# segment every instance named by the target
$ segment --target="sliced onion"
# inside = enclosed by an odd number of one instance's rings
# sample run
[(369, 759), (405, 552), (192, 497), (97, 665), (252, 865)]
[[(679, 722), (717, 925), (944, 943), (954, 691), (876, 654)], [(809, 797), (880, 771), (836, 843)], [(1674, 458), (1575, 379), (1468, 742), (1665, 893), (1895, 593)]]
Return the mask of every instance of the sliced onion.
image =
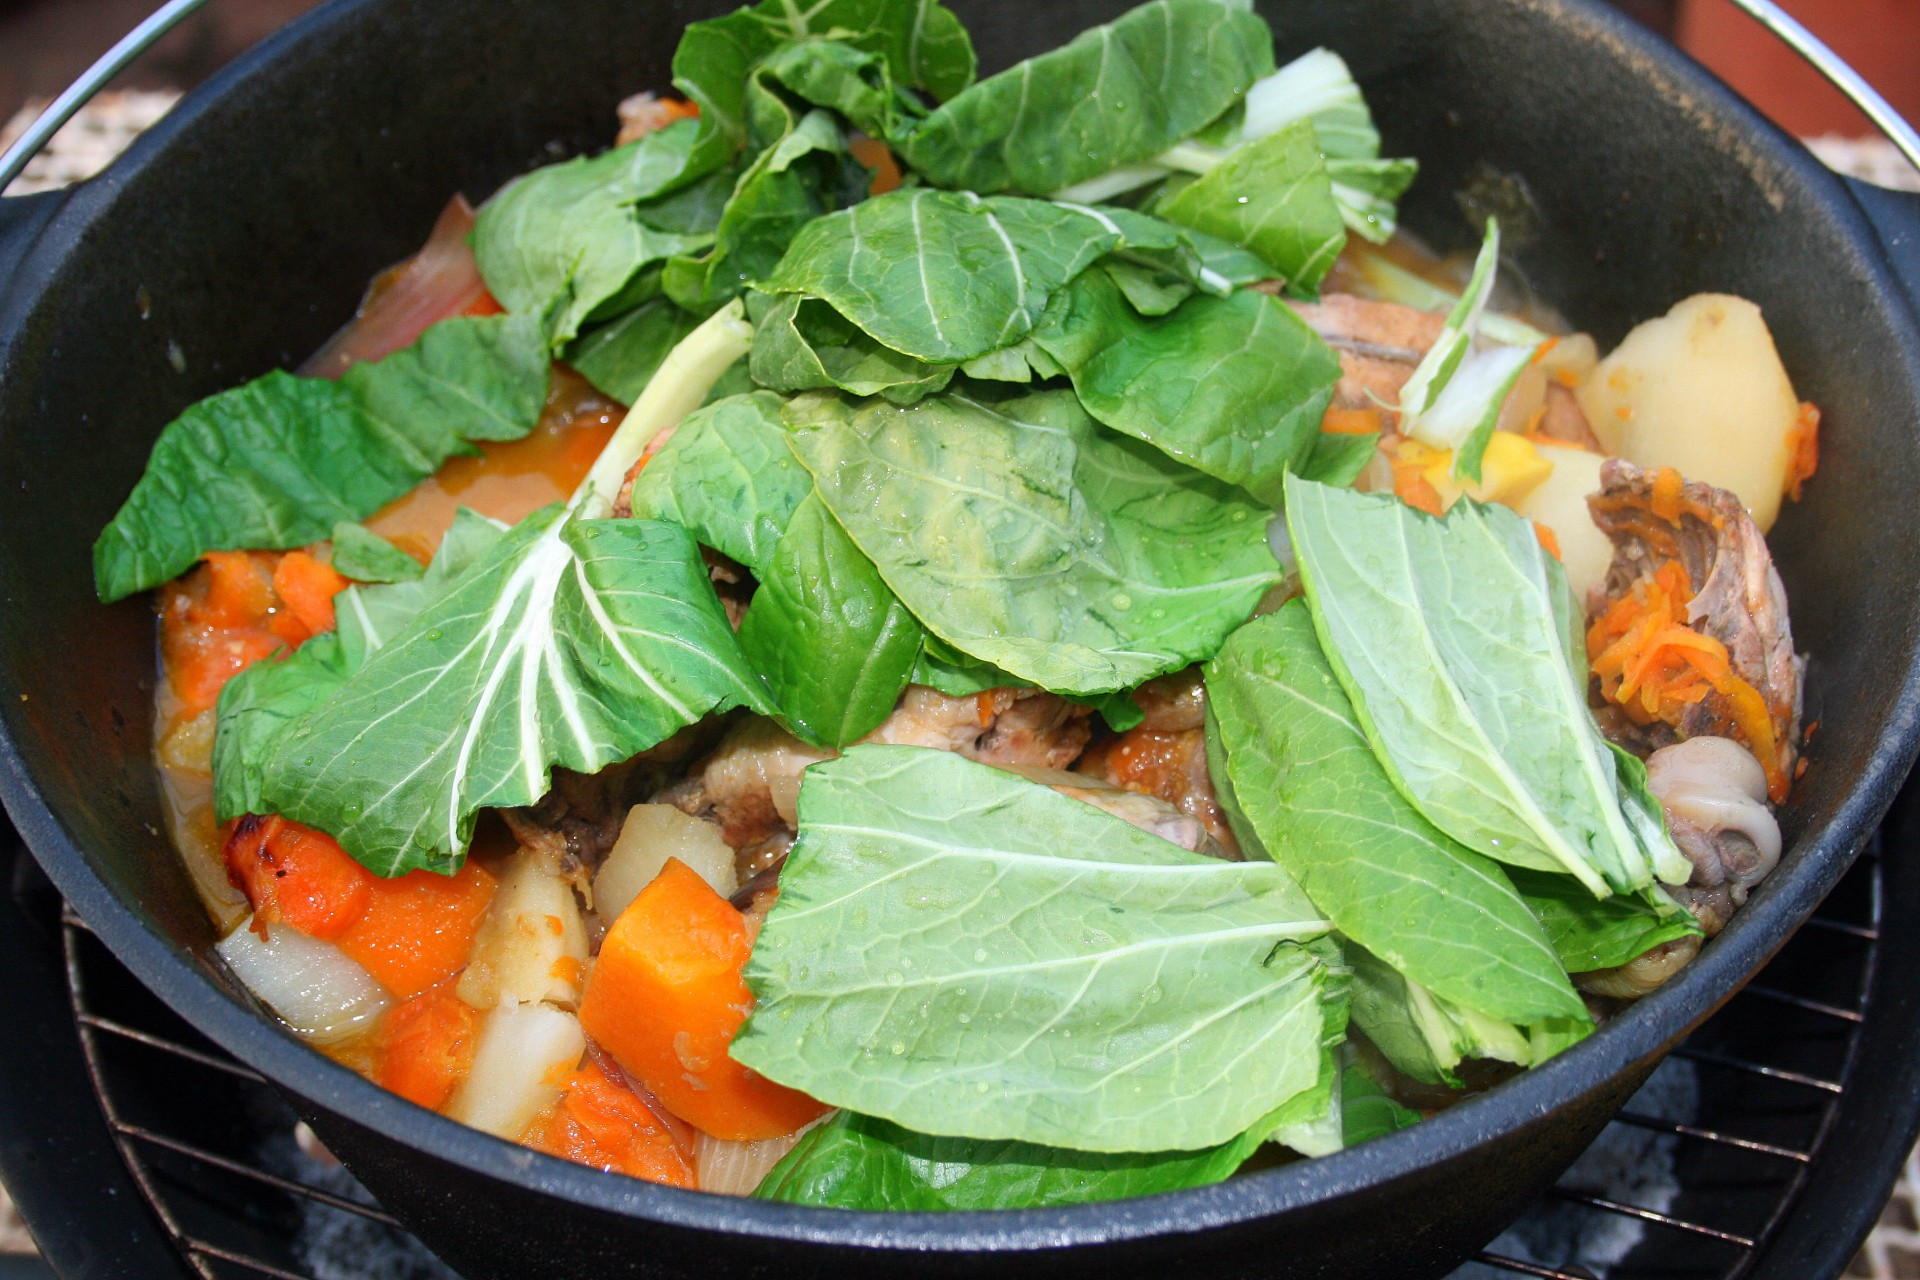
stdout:
[(309, 937), (284, 924), (273, 927), (265, 940), (252, 930), (252, 915), (215, 947), (241, 982), (301, 1035), (322, 1043), (339, 1042), (369, 1025), (391, 1005), (391, 997), (362, 966), (330, 943)]
[(462, 1122), (508, 1140), (517, 1140), (538, 1115), (560, 1098), (566, 1076), (579, 1064), (587, 1043), (575, 1015), (545, 1004), (520, 1004), (505, 998), (488, 1015), (480, 1032), (470, 1071), (450, 1101), (446, 1114)]
[(770, 1171), (798, 1142), (803, 1135), (821, 1121), (816, 1120), (791, 1134), (748, 1142), (718, 1139), (703, 1132), (697, 1132), (694, 1149), (697, 1184), (701, 1191), (742, 1196), (751, 1195)]
[(425, 245), (417, 254), (386, 270), (372, 283), (354, 318), (297, 370), (303, 377), (337, 378), (355, 363), (377, 360), (412, 343), (432, 324), (465, 311), (489, 296), (468, 240), (475, 224), (475, 212), (462, 195), (456, 195), (441, 213)]

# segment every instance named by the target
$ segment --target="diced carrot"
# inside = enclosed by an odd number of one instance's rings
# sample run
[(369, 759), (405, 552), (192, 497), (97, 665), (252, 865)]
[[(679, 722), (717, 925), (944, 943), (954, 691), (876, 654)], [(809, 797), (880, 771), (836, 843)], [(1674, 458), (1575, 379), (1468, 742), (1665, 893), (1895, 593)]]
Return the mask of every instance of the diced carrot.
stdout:
[(1801, 404), (1799, 419), (1788, 435), (1789, 466), (1787, 471), (1785, 492), (1790, 499), (1797, 502), (1801, 499), (1804, 483), (1815, 475), (1818, 466), (1819, 432), (1822, 416), (1819, 408), (1810, 402)]
[(312, 635), (333, 630), (336, 624), (333, 597), (350, 585), (350, 581), (327, 564), (304, 551), (291, 551), (281, 558), (273, 573), (273, 585), (284, 611), (296, 618), (307, 633), (300, 641), (289, 641), (293, 648)]
[(366, 912), (337, 939), (337, 945), (393, 994), (407, 1000), (448, 980), (466, 964), (477, 928), (492, 898), (496, 877), (471, 860), (456, 875), (447, 876), (421, 869), (394, 879), (372, 879)]
[(338, 940), (366, 914), (372, 897), (374, 877), (325, 834), (278, 816), (246, 815), (238, 819), (223, 851), (230, 881), (246, 895), (254, 910), (254, 929), (265, 938), (272, 923), (282, 922), (317, 939)]
[(214, 551), (204, 555), (211, 574), (206, 597), (195, 609), (196, 620), (206, 625), (230, 627), (263, 622), (275, 605), (270, 558), (243, 551)]
[(471, 1067), (479, 1013), (455, 995), (450, 985), (426, 991), (395, 1007), (386, 1015), (375, 1079), (381, 1086), (426, 1108), (439, 1110)]
[(1362, 435), (1380, 432), (1382, 424), (1380, 411), (1371, 408), (1351, 409), (1331, 407), (1324, 412), (1319, 429), (1325, 433)]
[(761, 1077), (728, 1056), (729, 1042), (754, 1004), (740, 973), (752, 947), (744, 918), (697, 874), (677, 859), (669, 859), (663, 871), (623, 910), (604, 941), (579, 1008), (582, 1028), (673, 1112), (714, 1137), (753, 1141), (792, 1132), (827, 1110), (811, 1098)]
[(690, 1188), (697, 1184), (690, 1153), (677, 1139), (669, 1125), (640, 1095), (612, 1077), (597, 1063), (591, 1061), (567, 1080), (562, 1097), (530, 1127), (522, 1142), (534, 1149), (592, 1167), (657, 1183)]

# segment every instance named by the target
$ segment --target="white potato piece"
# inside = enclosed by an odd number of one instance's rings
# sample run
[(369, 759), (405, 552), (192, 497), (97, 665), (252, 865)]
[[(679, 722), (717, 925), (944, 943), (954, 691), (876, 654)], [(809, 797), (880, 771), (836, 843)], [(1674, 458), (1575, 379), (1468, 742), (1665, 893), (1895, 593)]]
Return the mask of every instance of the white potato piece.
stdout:
[(476, 1045), (471, 1069), (450, 1100), (446, 1114), (461, 1122), (509, 1140), (517, 1140), (539, 1114), (560, 1098), (563, 1078), (577, 1066), (587, 1046), (576, 1016), (548, 1005), (503, 999), (485, 1018)]
[(1799, 403), (1758, 306), (1731, 295), (1700, 294), (1678, 303), (1666, 316), (1639, 324), (1579, 388), (1576, 395), (1596, 435), (1609, 451), (1644, 468), (1672, 467), (1689, 479), (1735, 492), (1763, 532), (1770, 528), (1778, 512), (1790, 464), (1789, 437), (1799, 419)]
[(616, 842), (593, 882), (594, 905), (602, 920), (612, 922), (659, 873), (669, 858), (677, 858), (701, 876), (721, 897), (730, 897), (737, 888), (734, 850), (727, 845), (716, 826), (667, 804), (640, 804), (630, 809)]
[(1519, 514), (1553, 531), (1570, 584), (1583, 607), (1590, 589), (1604, 579), (1612, 558), (1612, 544), (1593, 521), (1585, 499), (1600, 489), (1600, 470), (1608, 458), (1576, 447), (1538, 441), (1540, 455), (1554, 465), (1551, 473), (1515, 505)]
[(358, 963), (332, 944), (308, 936), (283, 923), (272, 927), (266, 940), (251, 930), (251, 914), (215, 948), (242, 983), (301, 1035), (320, 1043), (336, 1042), (364, 1030), (391, 1005), (391, 995)]
[(573, 889), (546, 857), (525, 848), (507, 862), (457, 988), (458, 997), (477, 1009), (489, 1009), (508, 997), (520, 1003), (546, 1001), (571, 1008), (578, 1004), (589, 953), (587, 934)]

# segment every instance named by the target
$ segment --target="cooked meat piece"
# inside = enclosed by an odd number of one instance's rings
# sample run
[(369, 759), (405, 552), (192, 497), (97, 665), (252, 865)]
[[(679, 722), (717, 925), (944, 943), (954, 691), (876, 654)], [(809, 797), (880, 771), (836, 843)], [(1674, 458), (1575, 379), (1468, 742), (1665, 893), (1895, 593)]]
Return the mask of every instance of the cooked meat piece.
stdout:
[(1778, 825), (1766, 802), (1766, 776), (1748, 749), (1728, 739), (1705, 735), (1660, 749), (1648, 761), (1649, 787), (1663, 806), (1670, 834), (1694, 867), (1687, 886), (1677, 896), (1693, 910), (1709, 937), (1714, 936), (1778, 862), (1783, 844)]
[(1076, 771), (1022, 766), (1005, 766), (1010, 770), (1049, 787), (1061, 794), (1091, 805), (1144, 831), (1161, 837), (1189, 851), (1224, 859), (1230, 856), (1198, 820), (1157, 797), (1121, 788)]
[[(588, 775), (555, 768), (550, 792), (533, 806), (499, 811), (520, 846), (539, 852), (563, 876), (579, 886), (587, 883), (617, 839), (637, 774), (649, 763), (647, 752), (631, 761)], [(673, 738), (653, 750), (671, 753)]]
[(837, 753), (803, 743), (766, 717), (750, 717), (735, 724), (711, 755), (695, 765), (685, 778), (651, 797), (657, 802), (672, 804), (689, 814), (717, 823), (726, 842), (737, 851), (760, 845), (776, 836), (791, 832), (794, 824), (794, 804), (803, 770), (809, 765), (832, 757)]
[(713, 585), (732, 628), (738, 630), (757, 585), (756, 580), (745, 567), (723, 554), (703, 546), (701, 552)]
[(666, 444), (677, 429), (677, 424), (663, 429), (647, 444), (641, 456), (628, 471), (611, 509), (610, 515), (614, 518), (629, 518), (632, 514), (632, 491), (637, 478), (648, 463)]
[[(803, 770), (809, 765), (835, 756), (834, 751), (805, 744), (768, 719), (755, 717), (738, 722), (709, 757), (693, 766), (685, 778), (658, 792), (653, 799), (718, 824), (727, 843), (741, 853), (740, 870), (744, 879), (783, 857), (796, 823), (795, 807)], [(910, 686), (891, 717), (862, 741), (922, 746), (957, 752), (984, 763), (1062, 768), (1078, 757), (1087, 740), (1090, 709), (1033, 689), (996, 689), (973, 697), (951, 698), (923, 686)]]
[(1544, 411), (1535, 429), (1540, 436), (1569, 443), (1599, 453), (1606, 452), (1591, 426), (1572, 389), (1554, 380), (1549, 380), (1545, 391)]
[(1201, 822), (1231, 858), (1241, 857), (1238, 845), (1218, 804), (1209, 773), (1204, 728), (1204, 690), (1197, 667), (1150, 683), (1136, 697), (1148, 717), (1138, 727), (1094, 744), (1081, 759), (1075, 769), (1129, 791), (1154, 796)]
[[(1612, 459), (1602, 470), (1602, 490), (1588, 499), (1595, 522), (1613, 540), (1615, 552), (1608, 576), (1588, 605), (1595, 614), (1653, 577), (1661, 565), (1671, 560), (1683, 565), (1693, 593), (1686, 612), (1691, 628), (1724, 644), (1733, 674), (1753, 687), (1764, 701), (1776, 746), (1776, 759), (1764, 760), (1774, 800), (1782, 799), (1796, 759), (1804, 660), (1795, 653), (1784, 591), (1761, 532), (1731, 492)], [(1734, 737), (1752, 744), (1751, 736), (1739, 731), (1729, 701), (1716, 693), (1689, 704), (1670, 726), (1679, 739), (1709, 735)], [(1644, 753), (1661, 743), (1656, 734), (1621, 742)]]
[(1172, 733), (1203, 728), (1205, 720), (1205, 696), (1201, 670), (1197, 665), (1147, 682), (1132, 694), (1133, 698), (1142, 711), (1143, 719), (1138, 727), (1159, 733)]
[[(1333, 406), (1355, 410), (1397, 405), (1404, 385), (1445, 326), (1445, 314), (1330, 292), (1318, 303), (1289, 302), (1290, 306), (1337, 352), (1343, 372), (1334, 392)], [(1389, 425), (1398, 416), (1388, 413)]]
[(1702, 939), (1697, 936), (1689, 936), (1661, 944), (1622, 966), (1575, 975), (1575, 984), (1582, 992), (1624, 1000), (1637, 999), (1653, 991), (1676, 974), (1699, 953)]
[(1001, 688), (966, 697), (950, 697), (924, 685), (909, 686), (892, 714), (862, 742), (920, 746), (957, 752), (985, 764), (1066, 768), (1082, 753), (1090, 736), (1090, 707), (1071, 703), (1054, 694), (1030, 688)]

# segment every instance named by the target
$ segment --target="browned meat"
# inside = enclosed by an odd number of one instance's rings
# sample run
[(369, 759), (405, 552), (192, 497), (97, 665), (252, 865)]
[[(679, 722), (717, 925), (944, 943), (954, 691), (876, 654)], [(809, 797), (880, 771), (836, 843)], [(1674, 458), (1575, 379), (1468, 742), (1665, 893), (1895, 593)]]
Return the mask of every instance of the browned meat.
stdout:
[[(754, 717), (737, 722), (709, 757), (697, 763), (685, 777), (652, 797), (717, 824), (725, 841), (741, 854), (740, 869), (747, 877), (783, 858), (796, 823), (795, 806), (804, 768), (837, 753), (801, 742), (769, 719)], [(1086, 722), (1090, 709), (1034, 689), (996, 689), (973, 697), (951, 698), (923, 686), (910, 686), (891, 717), (862, 741), (922, 746), (957, 752), (984, 763), (1062, 768), (1079, 756), (1090, 734)]]
[(610, 511), (612, 518), (629, 518), (632, 513), (632, 491), (637, 478), (645, 467), (666, 444), (677, 429), (677, 424), (663, 429), (647, 444), (641, 456), (627, 473)]
[(1575, 984), (1582, 992), (1622, 1000), (1635, 1000), (1650, 993), (1683, 969), (1699, 952), (1702, 940), (1697, 936), (1689, 936), (1661, 944), (1622, 966), (1575, 975)]
[[(520, 846), (541, 853), (561, 875), (579, 884), (589, 880), (616, 840), (632, 796), (636, 776), (649, 763), (647, 753), (631, 761), (587, 775), (556, 768), (551, 791), (534, 806), (499, 811)], [(670, 748), (671, 739), (654, 752)]]
[(1572, 390), (1558, 381), (1549, 380), (1545, 392), (1544, 411), (1535, 429), (1540, 436), (1569, 443), (1596, 453), (1606, 452), (1591, 427)]
[(1160, 837), (1189, 851), (1224, 859), (1230, 856), (1199, 820), (1155, 796), (1124, 789), (1081, 772), (1021, 766), (1005, 766), (1011, 771), (1047, 786), (1065, 796), (1086, 803), (1141, 830)]
[(1445, 314), (1330, 292), (1318, 303), (1289, 302), (1296, 312), (1334, 349), (1340, 360), (1342, 373), (1334, 394), (1333, 406), (1348, 409), (1383, 409), (1390, 427), (1398, 416), (1384, 407), (1397, 404), (1403, 387), (1446, 324)]
[[(1804, 660), (1795, 653), (1784, 591), (1762, 534), (1732, 492), (1612, 460), (1602, 470), (1602, 490), (1587, 500), (1597, 525), (1614, 541), (1614, 558), (1606, 581), (1596, 588), (1588, 609), (1596, 614), (1671, 560), (1684, 566), (1694, 594), (1688, 609), (1689, 626), (1725, 645), (1733, 672), (1761, 694), (1771, 718), (1778, 757), (1767, 770), (1775, 801), (1784, 797), (1783, 781), (1791, 779), (1796, 756)], [(1615, 740), (1643, 752), (1661, 744), (1661, 737), (1723, 736), (1750, 743), (1749, 736), (1739, 731), (1726, 700), (1716, 695), (1690, 705), (1671, 727), (1673, 733)]]
[(909, 686), (893, 714), (862, 741), (866, 742), (920, 746), (957, 752), (985, 764), (1066, 768), (1082, 753), (1091, 734), (1087, 722), (1092, 710), (1041, 690), (1004, 688), (964, 697), (951, 697), (925, 686)]
[(1201, 822), (1228, 855), (1237, 859), (1241, 854), (1217, 801), (1208, 768), (1204, 727), (1204, 690), (1198, 667), (1151, 682), (1136, 695), (1147, 718), (1138, 727), (1095, 744), (1081, 759), (1075, 769), (1129, 791), (1154, 796)]

